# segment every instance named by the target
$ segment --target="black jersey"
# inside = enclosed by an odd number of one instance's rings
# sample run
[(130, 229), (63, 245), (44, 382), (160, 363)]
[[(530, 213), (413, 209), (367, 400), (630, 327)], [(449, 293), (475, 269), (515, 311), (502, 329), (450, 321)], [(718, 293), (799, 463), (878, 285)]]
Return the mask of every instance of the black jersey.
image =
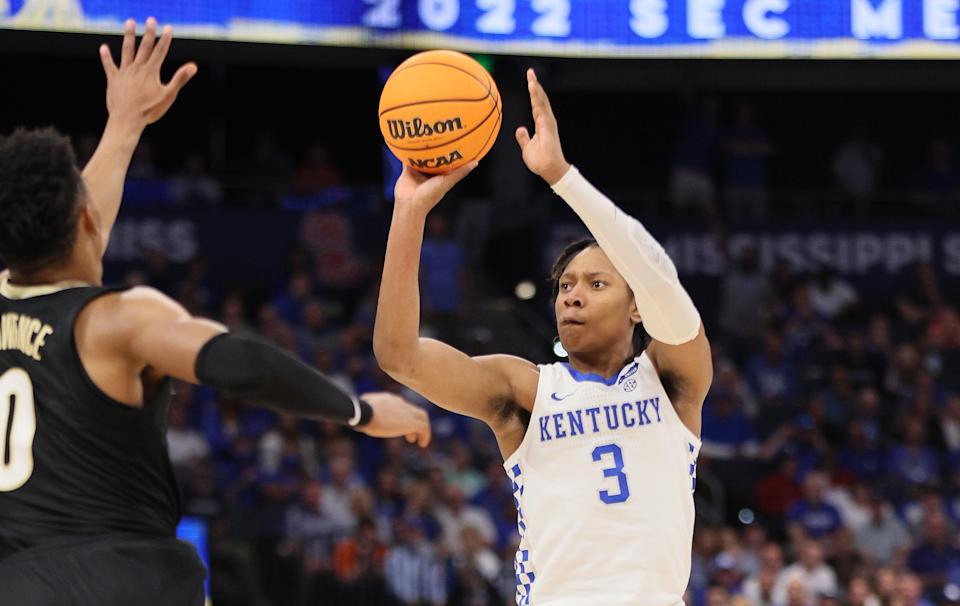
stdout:
[(169, 382), (139, 410), (113, 400), (96, 387), (82, 366), (74, 339), (74, 322), (85, 305), (111, 290), (97, 287), (75, 287), (18, 299), (6, 298), (0, 292), (0, 560), (22, 550), (68, 539), (118, 533), (149, 537), (173, 537), (181, 512), (180, 497), (168, 456), (165, 436), (170, 390)]

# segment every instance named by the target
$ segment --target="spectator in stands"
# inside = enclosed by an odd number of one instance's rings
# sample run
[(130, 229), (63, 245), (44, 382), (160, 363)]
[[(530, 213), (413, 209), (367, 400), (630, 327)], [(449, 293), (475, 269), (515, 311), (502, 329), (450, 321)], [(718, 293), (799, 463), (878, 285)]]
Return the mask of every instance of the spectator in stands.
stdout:
[(902, 572), (897, 576), (895, 589), (893, 596), (893, 604), (908, 606), (934, 606), (934, 604), (923, 597), (923, 586), (921, 581), (916, 575), (906, 572)]
[(752, 356), (748, 362), (745, 375), (748, 383), (760, 401), (761, 410), (778, 408), (782, 410), (788, 410), (792, 399), (798, 394), (798, 378), (795, 366), (785, 350), (783, 335), (778, 329), (771, 327), (765, 332), (762, 351)]
[(775, 151), (768, 137), (758, 126), (754, 107), (744, 101), (737, 109), (735, 125), (722, 135), (725, 165), (725, 193), (728, 215), (733, 221), (754, 220), (762, 219), (766, 215), (767, 193), (767, 181), (766, 166), (767, 160)]
[(733, 394), (728, 392), (713, 390), (708, 397), (708, 403), (703, 410), (703, 429), (701, 437), (703, 442), (701, 452), (704, 456), (717, 460), (725, 460), (744, 457), (751, 458), (757, 455), (759, 447), (755, 433), (749, 418), (739, 409)]
[[(748, 586), (761, 591), (767, 585), (760, 578), (761, 573), (769, 573), (773, 575), (774, 581), (784, 567), (784, 557), (782, 548), (778, 543), (770, 541), (764, 544), (759, 551), (759, 568), (745, 580), (745, 592)], [(770, 588), (771, 590), (773, 581), (770, 581)]]
[(762, 568), (752, 577), (747, 579), (744, 583), (743, 590), (743, 594), (749, 601), (752, 606), (776, 606), (773, 597), (773, 591), (779, 571), (766, 568)]
[(329, 348), (334, 346), (338, 337), (337, 333), (330, 324), (323, 302), (318, 299), (309, 299), (302, 306), (302, 313), (296, 334), (298, 343), (298, 350), (304, 359), (309, 359), (312, 353), (321, 348)]
[(171, 200), (169, 184), (162, 176), (155, 161), (153, 144), (150, 140), (142, 139), (133, 155), (124, 185), (123, 198), (124, 205), (135, 205), (168, 204)]
[(733, 596), (741, 594), (742, 573), (738, 570), (736, 559), (731, 553), (721, 552), (713, 559), (712, 565), (711, 584), (715, 586), (720, 586), (724, 588), (729, 596)]
[(352, 504), (354, 490), (363, 487), (363, 480), (355, 471), (355, 465), (352, 453), (343, 452), (335, 455), (331, 459), (328, 466), (329, 476), (329, 482), (325, 487), (322, 505), (325, 512), (334, 522), (339, 536), (344, 536), (353, 530), (356, 526), (357, 521)]
[(470, 449), (462, 443), (455, 441), (451, 447), (450, 456), (451, 467), (446, 471), (446, 483), (458, 486), (468, 500), (472, 500), (487, 485), (487, 478), (474, 466)]
[(918, 202), (924, 205), (927, 211), (937, 215), (947, 215), (955, 213), (957, 209), (958, 191), (960, 184), (960, 174), (957, 169), (953, 150), (950, 144), (942, 139), (938, 138), (929, 141), (929, 156), (927, 164), (920, 170), (915, 182), (919, 196)]
[(896, 479), (908, 485), (921, 485), (936, 481), (940, 473), (940, 462), (933, 450), (926, 445), (926, 430), (923, 423), (920, 419), (910, 417), (903, 420), (903, 443), (891, 449), (888, 454), (886, 464), (887, 472)]
[[(182, 474), (186, 474), (190, 467), (209, 455), (210, 451), (210, 446), (203, 434), (189, 425), (188, 408), (190, 399), (180, 396), (175, 404), (170, 407), (168, 419), (167, 441), (169, 454), (172, 465)], [(192, 393), (193, 386), (188, 384), (178, 384), (177, 390), (183, 393)]]
[(753, 349), (754, 342), (761, 335), (765, 320), (765, 312), (771, 297), (772, 291), (767, 277), (760, 272), (755, 248), (745, 246), (738, 253), (734, 262), (728, 264), (723, 281), (719, 317), (719, 324), (724, 347), (737, 364), (742, 364)]
[(173, 203), (185, 206), (214, 206), (220, 203), (223, 195), (220, 183), (206, 172), (205, 159), (200, 153), (193, 152), (187, 155), (182, 169), (172, 176), (170, 183), (170, 192)]
[(808, 539), (802, 542), (799, 549), (799, 558), (797, 562), (788, 566), (781, 571), (775, 584), (773, 592), (774, 604), (804, 603), (810, 599), (814, 599), (818, 596), (828, 594), (835, 595), (838, 590), (837, 578), (834, 569), (824, 562), (822, 546), (816, 540)]
[(319, 482), (311, 480), (303, 483), (299, 489), (299, 499), (290, 505), (286, 512), (284, 540), (280, 547), (281, 552), (298, 571), (295, 577), (297, 581), (299, 600), (316, 602), (331, 591), (334, 580), (332, 573), (332, 556), (336, 527), (335, 522), (324, 513), (321, 504), (323, 489)]
[(827, 343), (833, 338), (833, 330), (828, 321), (814, 306), (811, 300), (811, 292), (808, 286), (801, 284), (792, 289), (790, 298), (791, 304), (786, 307), (784, 316), (785, 324), (784, 330), (786, 349), (795, 357), (802, 359), (809, 358), (808, 365), (812, 365), (817, 357), (815, 354), (826, 347)]
[(852, 136), (836, 148), (831, 159), (831, 171), (839, 186), (842, 194), (851, 201), (858, 216), (865, 217), (870, 202), (875, 198), (884, 162), (884, 154), (882, 148), (869, 136), (869, 127), (864, 123), (858, 123)]
[(828, 478), (823, 472), (815, 471), (807, 474), (803, 482), (803, 497), (792, 506), (787, 513), (787, 518), (790, 523), (799, 525), (812, 539), (829, 539), (844, 526), (838, 509), (824, 500), (824, 494), (828, 484)]
[(913, 328), (919, 327), (929, 319), (935, 309), (942, 305), (943, 301), (939, 284), (934, 267), (929, 263), (917, 263), (913, 273), (913, 279), (908, 288), (899, 291), (896, 300), (896, 306), (902, 320), (908, 327)]
[(891, 507), (883, 500), (882, 495), (878, 490), (871, 490), (869, 503), (870, 507), (870, 517), (868, 523), (858, 528), (854, 532), (855, 544), (871, 564), (892, 565), (899, 561), (904, 554), (904, 550), (910, 545), (910, 537), (904, 524), (900, 521)]
[[(955, 570), (960, 564), (960, 551), (950, 543), (950, 537), (946, 518), (941, 512), (927, 517), (924, 522), (923, 539), (909, 554), (907, 561), (907, 565), (911, 572), (915, 573), (926, 590), (939, 590), (946, 583), (949, 573)], [(908, 589), (910, 580), (907, 580)], [(901, 578), (901, 584), (905, 581)]]
[(217, 491), (215, 469), (207, 458), (192, 466), (187, 481), (183, 489), (183, 507), (184, 515), (201, 518), (210, 523), (216, 522), (224, 517), (228, 510), (227, 496)]
[(847, 601), (850, 606), (880, 606), (880, 602), (873, 590), (868, 579), (860, 574), (851, 578), (848, 586), (847, 595)]
[(338, 543), (334, 552), (334, 567), (337, 578), (340, 583), (347, 586), (368, 583), (375, 584), (382, 578), (383, 566), (387, 551), (387, 547), (380, 540), (375, 522), (369, 518), (363, 518), (358, 523), (356, 533), (349, 535)]
[(457, 337), (457, 317), (463, 303), (463, 288), (465, 280), (463, 252), (458, 242), (450, 236), (449, 221), (444, 214), (432, 214), (428, 217), (426, 236), (423, 243), (421, 255), (422, 305), (425, 316), (424, 320), (447, 339), (447, 335)]
[(331, 163), (327, 146), (319, 142), (315, 142), (308, 148), (304, 160), (295, 171), (293, 178), (294, 191), (301, 195), (307, 195), (319, 192), (329, 187), (340, 185), (343, 181), (339, 169)]
[(676, 212), (683, 218), (715, 218), (717, 214), (717, 191), (715, 173), (715, 161), (719, 136), (717, 120), (718, 103), (715, 99), (707, 98), (698, 101), (688, 98), (680, 132), (674, 146), (672, 171), (670, 177), (670, 198)]
[(756, 500), (759, 512), (769, 519), (777, 520), (783, 517), (787, 511), (799, 498), (801, 494), (797, 478), (798, 469), (796, 456), (790, 454), (781, 454), (777, 463), (775, 470), (759, 478), (756, 487)]
[(315, 478), (318, 474), (319, 466), (316, 457), (316, 444), (312, 437), (302, 432), (299, 419), (289, 415), (280, 415), (277, 420), (276, 426), (263, 434), (259, 441), (259, 468), (270, 474), (278, 473), (283, 469), (300, 469), (309, 477)]
[(309, 274), (305, 272), (298, 272), (291, 275), (285, 292), (274, 297), (271, 303), (279, 318), (292, 325), (299, 325), (303, 318), (306, 305), (313, 300), (314, 284)]
[(395, 533), (397, 540), (395, 545), (388, 553), (385, 560), (385, 575), (389, 593), (405, 606), (445, 606), (447, 599), (447, 574), (443, 559), (434, 547), (427, 541), (424, 530), (413, 521), (403, 518), (397, 522)]
[(472, 529), (477, 535), (478, 539), (486, 545), (495, 545), (497, 540), (496, 529), (488, 514), (483, 509), (468, 503), (462, 490), (458, 485), (451, 485), (446, 488), (444, 502), (435, 508), (436, 517), (440, 524), (445, 545), (453, 555), (462, 555), (464, 548), (461, 537), (467, 529)]

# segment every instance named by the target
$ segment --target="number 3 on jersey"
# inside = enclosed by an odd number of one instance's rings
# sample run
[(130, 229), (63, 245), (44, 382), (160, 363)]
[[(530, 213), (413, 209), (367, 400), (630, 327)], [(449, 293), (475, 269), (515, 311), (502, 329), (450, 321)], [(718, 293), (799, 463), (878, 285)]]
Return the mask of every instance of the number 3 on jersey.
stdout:
[(619, 483), (618, 492), (614, 493), (604, 489), (599, 491), (599, 497), (602, 502), (608, 505), (625, 502), (629, 498), (630, 494), (626, 476), (623, 471), (623, 460), (621, 448), (617, 445), (612, 443), (598, 446), (592, 451), (592, 458), (594, 462), (601, 462), (605, 455), (612, 455), (613, 466), (602, 469), (605, 478), (617, 478)]
[(20, 488), (31, 476), (34, 465), (32, 446), (36, 428), (34, 397), (33, 387), (29, 375), (22, 368), (11, 368), (0, 376), (0, 492), (9, 492)]

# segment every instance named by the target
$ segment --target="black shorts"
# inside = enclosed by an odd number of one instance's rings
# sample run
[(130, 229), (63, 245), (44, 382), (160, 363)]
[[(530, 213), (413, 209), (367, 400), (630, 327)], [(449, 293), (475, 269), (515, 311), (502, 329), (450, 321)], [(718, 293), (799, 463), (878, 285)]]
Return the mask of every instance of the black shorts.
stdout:
[(203, 606), (205, 601), (204, 581), (206, 572), (193, 546), (171, 538), (147, 538), (124, 536), (111, 536), (93, 539), (77, 540), (27, 549), (0, 561), (0, 602), (7, 606)]

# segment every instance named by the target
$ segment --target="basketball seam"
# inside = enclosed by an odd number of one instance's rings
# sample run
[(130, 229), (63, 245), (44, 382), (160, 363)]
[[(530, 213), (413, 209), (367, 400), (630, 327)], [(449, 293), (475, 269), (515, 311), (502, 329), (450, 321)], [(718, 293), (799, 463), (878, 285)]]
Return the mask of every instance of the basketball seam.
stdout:
[(388, 142), (388, 146), (394, 149), (405, 151), (426, 151), (446, 146), (456, 142), (470, 135), (482, 126), (500, 108), (499, 103), (499, 97), (493, 97), (488, 92), (488, 96), (494, 100), (494, 105), (484, 119), (470, 130), (455, 138), (437, 145), (422, 147), (403, 147), (392, 144)]
[(387, 113), (400, 109), (423, 104), (450, 102), (479, 102), (484, 100), (491, 96), (489, 90), (483, 97), (477, 98), (463, 98), (437, 99), (425, 100), (407, 103), (391, 107), (383, 110), (379, 113), (378, 117), (381, 118)]
[(457, 66), (439, 62), (425, 62), (421, 63), (417, 63), (406, 67), (401, 67), (395, 70), (391, 75), (392, 76), (400, 72), (422, 65), (437, 65), (451, 68), (466, 74), (478, 82), (482, 85), (486, 86), (488, 95), (489, 95), (492, 89), (492, 79), (486, 71), (485, 69), (484, 71), (490, 79), (488, 82), (484, 82), (468, 71)]

